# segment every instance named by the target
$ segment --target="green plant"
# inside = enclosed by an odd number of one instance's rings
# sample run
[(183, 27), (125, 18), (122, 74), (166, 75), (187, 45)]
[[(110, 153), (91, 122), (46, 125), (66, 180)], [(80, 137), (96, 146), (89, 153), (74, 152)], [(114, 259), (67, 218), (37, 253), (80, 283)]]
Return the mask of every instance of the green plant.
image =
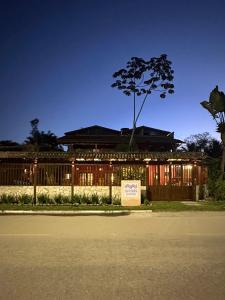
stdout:
[(91, 204), (99, 204), (99, 196), (96, 194), (92, 194), (90, 198), (91, 200)]
[(150, 205), (150, 201), (146, 198), (144, 200), (144, 205), (146, 206)]
[(225, 199), (225, 180), (219, 179), (215, 182), (214, 198), (217, 201), (224, 201)]
[(113, 196), (112, 203), (114, 205), (121, 205), (121, 199), (120, 198), (115, 196), (114, 198)]
[(66, 204), (70, 203), (70, 199), (69, 197), (64, 195), (59, 194), (55, 196), (54, 196), (53, 200), (55, 204), (59, 204), (58, 205), (62, 204)]
[(91, 204), (91, 200), (89, 196), (88, 198), (88, 196), (84, 194), (80, 196), (80, 203), (83, 204)]
[(41, 194), (37, 196), (37, 200), (38, 204), (42, 204), (40, 205), (46, 204), (50, 204), (51, 202), (49, 196), (46, 194)]
[(100, 199), (100, 203), (104, 205), (108, 205), (111, 204), (111, 200), (109, 196), (102, 196)]
[(27, 194), (24, 194), (17, 197), (18, 200), (18, 203), (23, 204), (31, 204), (33, 199), (32, 200), (32, 196)]
[(79, 204), (81, 203), (81, 196), (76, 194), (74, 195), (73, 196), (71, 200), (71, 203), (74, 204), (78, 205)]
[(4, 204), (10, 204), (18, 202), (16, 201), (14, 196), (13, 195), (3, 194), (2, 194), (0, 198), (0, 202)]

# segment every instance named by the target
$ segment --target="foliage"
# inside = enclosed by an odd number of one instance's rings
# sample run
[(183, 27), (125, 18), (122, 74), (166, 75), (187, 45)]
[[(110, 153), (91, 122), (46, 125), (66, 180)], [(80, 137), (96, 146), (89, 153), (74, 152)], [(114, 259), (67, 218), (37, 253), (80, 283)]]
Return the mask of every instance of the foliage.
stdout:
[(211, 91), (208, 101), (203, 101), (200, 103), (203, 107), (203, 108), (207, 109), (215, 121), (217, 126), (217, 130), (219, 133), (220, 131), (223, 148), (221, 164), (220, 168), (221, 172), (221, 177), (222, 179), (224, 175), (225, 161), (225, 94), (222, 92), (218, 90), (218, 86), (216, 86), (216, 88)]
[(31, 195), (24, 194), (19, 196), (18, 197), (18, 203), (22, 205), (27, 204), (31, 204), (33, 201), (33, 199)]
[(51, 203), (52, 205), (52, 202), (49, 196), (45, 194), (41, 194), (37, 196), (37, 200), (38, 204), (42, 204), (41, 205), (45, 204), (49, 204)]
[(80, 204), (91, 204), (91, 200), (89, 196), (88, 198), (88, 196), (84, 194), (80, 196)]
[(98, 204), (109, 205), (111, 204), (111, 200), (109, 196), (102, 196), (100, 199), (100, 203)]
[(23, 149), (23, 145), (20, 144), (16, 142), (9, 140), (1, 140), (0, 143), (0, 151), (22, 151)]
[(181, 148), (183, 151), (196, 152), (202, 152), (202, 151), (208, 155), (209, 156), (214, 158), (218, 158), (221, 157), (222, 153), (222, 146), (221, 142), (211, 136), (208, 132), (204, 132), (204, 133), (195, 134), (188, 137), (184, 140), (186, 144), (185, 146)]
[[(215, 200), (218, 201), (225, 201), (225, 180), (221, 180), (223, 179), (220, 179), (220, 178), (215, 181), (214, 180), (214, 185), (215, 186), (210, 187), (212, 190), (211, 191)], [(213, 190), (212, 188), (213, 187)]]
[[(83, 194), (79, 195), (75, 194), (71, 200), (71, 197), (60, 194), (56, 195), (53, 197), (51, 197), (47, 194), (39, 194), (37, 197), (37, 201), (38, 205), (66, 205), (70, 204), (78, 206), (79, 205), (109, 205), (113, 203), (113, 205), (121, 205), (121, 200), (117, 197), (113, 197), (112, 202), (109, 196), (98, 196), (97, 194), (87, 195)], [(17, 196), (12, 195), (8, 194), (2, 194), (0, 197), (0, 203), (5, 204), (17, 204), (21, 205), (28, 204), (32, 204), (33, 199), (32, 196), (25, 194)]]
[(90, 197), (91, 204), (99, 204), (99, 196), (96, 194), (92, 194)]
[(71, 203), (77, 205), (79, 205), (81, 203), (80, 200), (81, 196), (76, 194), (74, 195), (73, 196), (71, 200)]
[(218, 132), (221, 132), (220, 127), (222, 127), (224, 131), (222, 124), (224, 124), (225, 116), (225, 95), (224, 93), (219, 91), (218, 88), (218, 86), (216, 86), (215, 89), (212, 90), (208, 101), (202, 101), (201, 104), (205, 109), (207, 109), (214, 119), (216, 121), (217, 125)]
[(62, 204), (69, 203), (70, 201), (70, 197), (63, 195), (60, 194), (56, 195), (53, 199), (54, 203), (57, 204)]
[(52, 131), (45, 132), (38, 129), (39, 120), (37, 118), (30, 121), (31, 125), (32, 128), (30, 134), (25, 141), (26, 147), (27, 150), (36, 151), (63, 151), (63, 150), (62, 146), (58, 145), (57, 139), (56, 135), (51, 132)]
[[(148, 95), (155, 91), (160, 92), (160, 96), (163, 100), (166, 96), (168, 92), (170, 94), (174, 93), (174, 86), (171, 82), (174, 80), (173, 74), (174, 72), (171, 67), (171, 61), (168, 60), (166, 54), (163, 54), (158, 57), (154, 57), (148, 60), (144, 60), (143, 58), (136, 57), (132, 57), (127, 63), (126, 67), (121, 69), (113, 74), (113, 76), (116, 80), (111, 86), (120, 90), (127, 96), (133, 95), (133, 129), (130, 140), (129, 147), (133, 146), (133, 139), (135, 131), (136, 125)], [(144, 96), (139, 110), (136, 115), (136, 96)]]
[(14, 203), (18, 202), (16, 201), (14, 196), (9, 194), (10, 195), (6, 194), (2, 194), (0, 197), (0, 203), (7, 204)]
[(115, 205), (121, 205), (121, 199), (118, 197), (114, 197), (112, 200), (112, 204)]

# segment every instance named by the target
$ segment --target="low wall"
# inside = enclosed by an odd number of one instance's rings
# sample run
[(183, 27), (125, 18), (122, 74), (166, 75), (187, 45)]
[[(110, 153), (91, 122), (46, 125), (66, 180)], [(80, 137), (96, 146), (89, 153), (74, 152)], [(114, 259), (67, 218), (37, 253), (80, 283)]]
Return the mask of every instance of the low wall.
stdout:
[[(41, 194), (46, 194), (50, 197), (53, 197), (60, 194), (67, 196), (71, 196), (71, 186), (37, 186), (36, 191), (37, 196)], [(107, 186), (74, 186), (74, 195), (78, 194), (79, 195), (84, 195), (82, 194), (89, 195), (96, 194), (100, 196), (109, 196), (109, 187)], [(11, 195), (15, 195), (17, 196), (25, 194), (33, 196), (34, 189), (33, 186), (0, 186), (0, 196), (4, 194)], [(112, 196), (115, 197), (120, 197), (121, 186), (113, 186), (112, 189)]]
[[(53, 197), (60, 194), (67, 196), (71, 196), (71, 186), (37, 186), (36, 190), (37, 196), (41, 194), (46, 194), (50, 197)], [(74, 186), (74, 195), (78, 194), (79, 195), (84, 195), (82, 194), (89, 195), (96, 194), (99, 196), (109, 196), (109, 186)], [(11, 195), (15, 195), (17, 196), (25, 194), (33, 196), (34, 188), (33, 186), (0, 186), (0, 196), (4, 194)], [(121, 197), (121, 187), (119, 186), (112, 186), (112, 196), (115, 197)], [(142, 190), (146, 190), (147, 189), (143, 186), (142, 185)]]
[(33, 192), (34, 190), (33, 186), (0, 186), (0, 196), (4, 194), (9, 195), (15, 195), (17, 196), (22, 195), (24, 194), (33, 196)]

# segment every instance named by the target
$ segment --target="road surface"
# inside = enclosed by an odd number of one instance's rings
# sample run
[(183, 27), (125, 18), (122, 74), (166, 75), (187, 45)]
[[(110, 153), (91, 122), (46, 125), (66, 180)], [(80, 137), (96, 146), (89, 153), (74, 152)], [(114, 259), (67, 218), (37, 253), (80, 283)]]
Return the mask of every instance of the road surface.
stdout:
[(187, 212), (185, 213), (153, 213), (149, 215), (142, 214), (125, 216), (77, 216), (73, 217), (49, 216), (0, 216), (0, 299), (20, 300), (69, 299), (101, 300), (122, 299), (168, 299), (225, 300), (225, 212)]

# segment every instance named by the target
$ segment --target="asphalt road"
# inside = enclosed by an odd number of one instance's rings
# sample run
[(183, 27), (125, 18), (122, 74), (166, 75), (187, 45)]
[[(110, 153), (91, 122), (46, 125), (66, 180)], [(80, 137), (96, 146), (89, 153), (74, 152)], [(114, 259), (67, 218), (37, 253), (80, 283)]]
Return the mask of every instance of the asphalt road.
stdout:
[(185, 213), (154, 213), (150, 215), (135, 215), (114, 217), (96, 216), (55, 217), (51, 216), (0, 216), (0, 299), (6, 300), (59, 299), (85, 299), (89, 300), (102, 299), (170, 299), (225, 300), (225, 212), (213, 213), (187, 212)]

